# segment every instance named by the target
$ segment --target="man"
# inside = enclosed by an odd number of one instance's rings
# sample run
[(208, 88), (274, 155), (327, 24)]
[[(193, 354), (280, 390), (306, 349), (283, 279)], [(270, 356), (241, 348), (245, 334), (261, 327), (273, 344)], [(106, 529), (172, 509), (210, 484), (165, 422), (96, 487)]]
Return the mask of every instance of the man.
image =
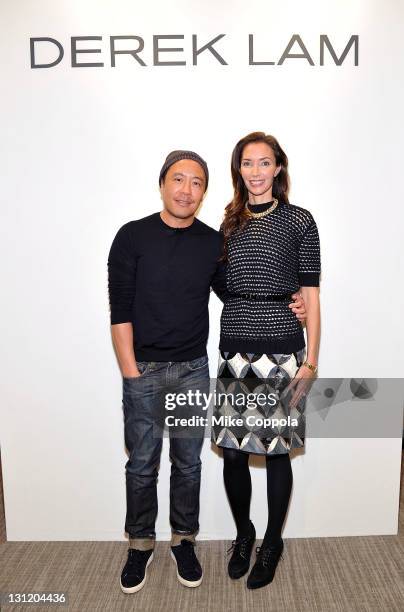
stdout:
[[(157, 510), (157, 474), (163, 440), (152, 432), (161, 407), (161, 395), (167, 385), (174, 383), (181, 389), (205, 385), (210, 380), (206, 347), (209, 326), (208, 303), (211, 287), (223, 302), (226, 297), (224, 266), (219, 261), (222, 251), (222, 235), (194, 217), (208, 186), (209, 176), (207, 164), (199, 155), (191, 151), (173, 151), (167, 157), (160, 172), (159, 183), (164, 207), (162, 211), (124, 225), (118, 232), (111, 246), (108, 263), (112, 337), (123, 378), (123, 397), (125, 441), (129, 454), (126, 470), (127, 509), (125, 526), (130, 542), (127, 561), (121, 575), (121, 589), (126, 593), (138, 592), (145, 584), (147, 567), (153, 559)], [(170, 435), (170, 455), (171, 463), (170, 493), (171, 555), (176, 564), (178, 581), (185, 586), (194, 587), (201, 585), (203, 572), (195, 553), (195, 537), (199, 528), (200, 456), (203, 440), (203, 431), (183, 438)], [(305, 310), (299, 295), (293, 311), (301, 315)]]

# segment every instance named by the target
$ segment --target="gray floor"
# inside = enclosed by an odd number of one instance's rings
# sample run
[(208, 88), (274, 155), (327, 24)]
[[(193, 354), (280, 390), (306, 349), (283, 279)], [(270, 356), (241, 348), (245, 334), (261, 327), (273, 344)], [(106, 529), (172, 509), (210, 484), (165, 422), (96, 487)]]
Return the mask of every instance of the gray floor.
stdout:
[[(176, 580), (173, 561), (169, 558), (169, 546), (167, 542), (157, 543), (155, 558), (149, 569), (147, 583), (143, 590), (133, 595), (126, 595), (120, 592), (118, 580), (121, 568), (126, 556), (127, 544), (116, 542), (4, 542), (0, 547), (1, 591), (66, 591), (69, 598), (69, 604), (59, 609), (81, 611), (117, 611), (134, 610), (155, 612), (188, 611), (278, 611), (282, 610), (328, 612), (338, 611), (385, 612), (402, 611), (404, 607), (404, 580), (403, 569), (404, 547), (403, 484), (402, 477), (399, 536), (292, 539), (285, 540), (285, 551), (273, 583), (267, 587), (253, 592), (246, 590), (244, 578), (234, 582), (226, 576), (226, 552), (229, 542), (198, 542), (198, 553), (204, 569), (204, 580), (202, 586), (196, 589), (183, 588)], [(50, 610), (43, 606), (2, 606), (6, 610)]]

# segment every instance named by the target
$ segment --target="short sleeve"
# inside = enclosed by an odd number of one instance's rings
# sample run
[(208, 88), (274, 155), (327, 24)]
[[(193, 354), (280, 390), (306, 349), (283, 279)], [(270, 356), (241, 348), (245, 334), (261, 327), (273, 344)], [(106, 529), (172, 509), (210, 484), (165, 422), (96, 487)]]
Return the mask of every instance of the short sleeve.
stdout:
[(320, 245), (318, 229), (313, 217), (311, 220), (302, 238), (299, 249), (299, 269), (298, 273), (300, 286), (319, 286), (321, 269), (320, 252)]
[(108, 257), (108, 283), (111, 323), (111, 325), (128, 322), (132, 322), (133, 305), (135, 297), (136, 267), (137, 259), (133, 243), (132, 228), (130, 223), (121, 227), (114, 239)]

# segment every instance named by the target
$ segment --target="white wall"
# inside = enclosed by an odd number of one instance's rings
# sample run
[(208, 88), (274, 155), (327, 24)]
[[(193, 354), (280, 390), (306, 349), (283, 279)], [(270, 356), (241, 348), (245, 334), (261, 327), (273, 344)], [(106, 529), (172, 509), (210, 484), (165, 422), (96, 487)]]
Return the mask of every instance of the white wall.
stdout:
[[(122, 539), (125, 509), (123, 421), (121, 407), (121, 380), (110, 340), (106, 264), (109, 247), (118, 228), (126, 221), (148, 215), (161, 207), (156, 180), (165, 155), (174, 148), (193, 148), (208, 160), (211, 174), (210, 188), (199, 218), (217, 228), (231, 193), (229, 156), (236, 141), (251, 130), (262, 130), (276, 135), (289, 156), (292, 181), (291, 201), (311, 210), (319, 225), (322, 248), (322, 285), (323, 325), (320, 375), (328, 377), (402, 377), (403, 291), (399, 267), (403, 196), (402, 157), (403, 60), (401, 46), (404, 6), (392, 0), (384, 2), (354, 0), (329, 2), (260, 0), (216, 2), (212, 0), (141, 3), (123, 0), (23, 1), (2, 0), (0, 48), (2, 60), (1, 129), (2, 267), (1, 334), (2, 354), (1, 445), (8, 540)], [(374, 440), (308, 440), (305, 453), (293, 460), (294, 490), (284, 536), (291, 537), (396, 533), (401, 440)], [(201, 538), (231, 538), (235, 534), (222, 483), (222, 461), (205, 441), (201, 506)], [(184, 34), (184, 52), (173, 57), (191, 62), (191, 35), (196, 33), (201, 44), (224, 32), (227, 36), (215, 46), (229, 64), (223, 67), (208, 52), (201, 55), (199, 66), (152, 67), (152, 34)], [(248, 36), (255, 33), (257, 59), (278, 61), (292, 35), (299, 33), (316, 63), (311, 67), (305, 60), (286, 60), (282, 66), (248, 66)], [(50, 69), (30, 69), (29, 37), (55, 37), (66, 49), (61, 64)], [(144, 68), (129, 57), (118, 56), (116, 69), (109, 66), (108, 36), (133, 34), (145, 38)], [(352, 50), (339, 68), (326, 56), (326, 65), (319, 66), (319, 34), (327, 34), (340, 55), (352, 34), (359, 34), (359, 65), (354, 67)], [(82, 44), (102, 48), (102, 54), (80, 55), (79, 61), (105, 61), (104, 68), (71, 68), (69, 47), (71, 36), (103, 36), (102, 42)], [(265, 470), (253, 469), (253, 515), (262, 536), (266, 516)], [(165, 452), (160, 475), (158, 537), (168, 537), (168, 460)], [(212, 296), (210, 345), (211, 375), (215, 374), (220, 306)], [(43, 47), (38, 59), (45, 61), (53, 54)], [(182, 46), (178, 41), (166, 41), (166, 46)]]

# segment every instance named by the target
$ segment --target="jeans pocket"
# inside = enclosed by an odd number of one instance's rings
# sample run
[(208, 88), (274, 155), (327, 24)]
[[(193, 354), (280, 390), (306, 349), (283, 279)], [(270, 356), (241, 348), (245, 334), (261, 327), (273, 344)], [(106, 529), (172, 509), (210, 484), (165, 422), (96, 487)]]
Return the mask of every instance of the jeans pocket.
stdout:
[(135, 383), (136, 384), (139, 380), (143, 378), (145, 374), (149, 371), (150, 366), (149, 362), (142, 362), (138, 361), (137, 363), (137, 367), (140, 374), (140, 376), (134, 377), (123, 377), (123, 379), (124, 383), (129, 384)]
[(150, 368), (150, 363), (148, 362), (142, 361), (138, 361), (137, 363), (137, 367), (142, 376), (148, 372)]
[(208, 364), (208, 356), (206, 355), (201, 357), (200, 357), (190, 361), (186, 362), (186, 367), (191, 371), (193, 371), (201, 369), (207, 366)]

